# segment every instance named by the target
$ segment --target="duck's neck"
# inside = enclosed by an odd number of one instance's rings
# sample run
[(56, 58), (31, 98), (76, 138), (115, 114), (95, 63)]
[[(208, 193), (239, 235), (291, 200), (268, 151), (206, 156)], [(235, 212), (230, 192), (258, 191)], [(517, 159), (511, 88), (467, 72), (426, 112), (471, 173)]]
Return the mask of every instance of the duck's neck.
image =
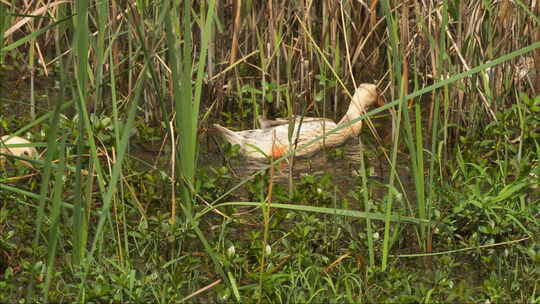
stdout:
[[(351, 120), (355, 119), (366, 112), (362, 106), (357, 106), (352, 103), (347, 112), (343, 117), (338, 123), (338, 126), (342, 126), (344, 124), (348, 124)], [(340, 130), (340, 133), (346, 137), (358, 136), (361, 130), (362, 126), (362, 120), (354, 123)]]

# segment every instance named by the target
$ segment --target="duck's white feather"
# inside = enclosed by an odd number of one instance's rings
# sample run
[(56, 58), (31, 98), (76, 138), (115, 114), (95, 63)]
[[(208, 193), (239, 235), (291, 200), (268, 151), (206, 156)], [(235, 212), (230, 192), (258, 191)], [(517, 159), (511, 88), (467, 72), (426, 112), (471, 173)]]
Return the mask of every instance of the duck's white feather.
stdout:
[[(264, 159), (270, 157), (279, 157), (287, 153), (292, 149), (296, 149), (311, 141), (315, 138), (329, 132), (334, 129), (339, 125), (344, 124), (364, 113), (366, 108), (377, 100), (378, 97), (375, 85), (369, 84), (362, 84), (356, 91), (348, 111), (344, 117), (337, 124), (333, 121), (325, 118), (301, 117), (295, 117), (294, 122), (294, 127), (291, 135), (289, 137), (289, 120), (281, 118), (274, 120), (266, 120), (259, 118), (262, 129), (258, 129), (241, 131), (232, 131), (218, 124), (213, 125), (227, 141), (233, 145), (238, 144), (240, 147), (240, 153), (250, 158), (259, 159)], [(341, 129), (327, 136), (322, 140), (316, 142), (311, 145), (296, 152), (296, 156), (302, 156), (309, 155), (319, 150), (324, 146), (331, 147), (341, 144), (351, 136), (359, 134), (363, 123), (360, 121)]]
[[(7, 154), (18, 156), (27, 157), (33, 157), (39, 154), (38, 153), (37, 150), (33, 147), (31, 142), (23, 138), (16, 136), (6, 135), (1, 137), (0, 142), (1, 140), (0, 147), (0, 152)], [(12, 145), (18, 145), (15, 147)]]

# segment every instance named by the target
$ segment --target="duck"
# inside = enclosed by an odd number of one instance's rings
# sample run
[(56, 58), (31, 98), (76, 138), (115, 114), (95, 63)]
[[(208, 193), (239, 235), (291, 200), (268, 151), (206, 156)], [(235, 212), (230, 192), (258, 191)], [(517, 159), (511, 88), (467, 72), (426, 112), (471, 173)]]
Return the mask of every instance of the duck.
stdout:
[[(258, 160), (273, 158), (279, 158), (297, 148), (326, 133), (347, 123), (365, 113), (369, 107), (375, 104), (382, 105), (383, 103), (379, 96), (376, 85), (367, 83), (363, 83), (356, 89), (348, 109), (342, 119), (337, 123), (330, 119), (325, 118), (297, 116), (290, 120), (282, 118), (274, 120), (266, 120), (259, 117), (260, 129), (233, 131), (218, 124), (213, 125), (218, 134), (231, 144), (240, 146), (239, 153), (249, 159)], [(308, 146), (295, 152), (296, 157), (310, 156), (324, 147), (334, 147), (342, 144), (351, 137), (358, 136), (362, 128), (362, 119), (343, 128)], [(288, 135), (291, 121), (294, 125), (291, 141)]]
[[(9, 135), (5, 135), (0, 138), (0, 153), (21, 157), (34, 158), (39, 155), (39, 154), (35, 147), (33, 147), (31, 142), (21, 137)], [(5, 156), (0, 154), (0, 163), (5, 163)], [(28, 162), (22, 161), (26, 165), (32, 167)], [(12, 145), (18, 145), (13, 147)]]

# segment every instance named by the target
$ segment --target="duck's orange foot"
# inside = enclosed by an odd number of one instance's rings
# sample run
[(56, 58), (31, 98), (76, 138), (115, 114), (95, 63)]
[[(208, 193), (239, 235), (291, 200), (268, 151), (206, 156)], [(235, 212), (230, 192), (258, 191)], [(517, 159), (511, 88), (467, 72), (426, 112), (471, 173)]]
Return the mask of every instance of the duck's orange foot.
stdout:
[[(274, 160), (280, 158), (288, 153), (288, 146), (277, 144), (275, 142), (272, 148), (272, 157)], [(283, 173), (286, 169), (288, 167), (288, 163), (281, 161), (278, 168), (279, 172)]]
[(272, 158), (275, 159), (279, 158), (288, 153), (288, 151), (287, 146), (282, 145), (278, 144), (274, 144), (272, 148)]

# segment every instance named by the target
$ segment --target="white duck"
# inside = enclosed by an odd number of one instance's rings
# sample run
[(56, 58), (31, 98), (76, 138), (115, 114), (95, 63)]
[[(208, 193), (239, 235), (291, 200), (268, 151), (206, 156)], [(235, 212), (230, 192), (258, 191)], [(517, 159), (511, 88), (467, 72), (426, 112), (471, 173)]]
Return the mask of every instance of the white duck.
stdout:
[[(337, 124), (333, 121), (325, 118), (299, 117), (295, 117), (293, 134), (290, 142), (288, 137), (289, 123), (288, 119), (266, 120), (260, 119), (262, 129), (258, 129), (241, 131), (232, 131), (218, 124), (213, 125), (226, 140), (233, 145), (238, 144), (240, 148), (239, 152), (246, 157), (253, 159), (265, 159), (269, 157), (278, 158), (286, 154), (293, 148), (300, 147), (317, 137), (327, 133), (337, 127), (348, 122), (366, 112), (368, 107), (377, 101), (381, 104), (377, 91), (376, 86), (372, 84), (361, 84), (356, 90), (351, 103), (346, 114)], [(351, 136), (356, 136), (360, 133), (362, 126), (362, 121), (358, 121), (329, 135), (323, 140), (318, 141), (307, 147), (296, 152), (296, 156), (304, 156), (309, 155), (319, 150), (324, 146), (329, 147), (337, 146), (343, 143)]]
[[(37, 150), (33, 147), (31, 142), (23, 138), (17, 136), (5, 135), (0, 138), (0, 153), (17, 156), (30, 158), (34, 158), (39, 155)], [(0, 154), (0, 163), (3, 163), (5, 160), (5, 156)], [(22, 161), (22, 162), (31, 167), (32, 167), (28, 162)], [(17, 145), (15, 147), (12, 145)]]

